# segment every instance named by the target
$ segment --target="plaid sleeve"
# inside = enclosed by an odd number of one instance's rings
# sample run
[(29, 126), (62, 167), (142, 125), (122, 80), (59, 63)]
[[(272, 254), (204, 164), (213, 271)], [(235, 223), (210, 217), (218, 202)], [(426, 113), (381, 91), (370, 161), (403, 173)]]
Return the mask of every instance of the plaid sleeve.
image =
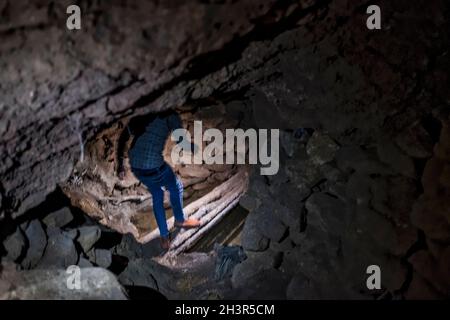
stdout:
[(168, 119), (169, 129), (171, 130), (175, 130), (181, 128), (183, 128), (180, 116), (176, 113), (172, 114), (171, 114)]

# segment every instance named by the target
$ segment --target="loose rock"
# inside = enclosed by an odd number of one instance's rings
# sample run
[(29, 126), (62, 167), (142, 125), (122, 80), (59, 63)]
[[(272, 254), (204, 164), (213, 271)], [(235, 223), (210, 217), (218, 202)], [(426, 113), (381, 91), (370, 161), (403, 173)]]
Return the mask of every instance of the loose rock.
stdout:
[(324, 164), (333, 160), (336, 153), (339, 148), (339, 146), (327, 135), (322, 134), (316, 131), (309, 140), (306, 149), (307, 153), (311, 158), (312, 161), (317, 164), (320, 165)]
[(78, 228), (79, 234), (76, 240), (81, 246), (84, 252), (88, 252), (100, 238), (101, 234), (100, 228), (96, 226), (86, 226)]
[(61, 233), (54, 232), (49, 238), (44, 254), (42, 258), (37, 267), (43, 269), (67, 268), (68, 266), (77, 264), (78, 258), (78, 254), (72, 239)]
[(41, 258), (44, 252), (44, 250), (47, 244), (47, 237), (45, 232), (41, 224), (38, 220), (32, 220), (29, 224), (25, 231), (25, 235), (28, 240), (29, 246), (25, 257), (21, 264), (25, 269), (29, 269), (35, 267)]
[(256, 214), (250, 213), (247, 218), (245, 223), (243, 229), (241, 236), (241, 243), (244, 249), (251, 251), (262, 251), (268, 248), (269, 243), (269, 239), (264, 236), (261, 232), (258, 227), (258, 218)]
[(43, 221), (46, 226), (49, 227), (61, 228), (65, 226), (71, 222), (74, 218), (70, 210), (67, 206), (56, 211), (51, 213), (44, 218)]
[(25, 247), (25, 242), (26, 240), (20, 228), (16, 228), (16, 230), (14, 233), (7, 237), (3, 244), (4, 247), (7, 252), (7, 256), (10, 260), (14, 261), (19, 258), (22, 253), (22, 252)]
[(102, 249), (95, 249), (88, 252), (88, 256), (92, 262), (93, 262), (97, 265), (104, 268), (108, 268), (111, 265), (112, 261), (112, 254), (110, 250)]
[(95, 300), (99, 299), (104, 300), (123, 300), (127, 299), (124, 290), (112, 273), (102, 268), (82, 268), (80, 276), (80, 285), (79, 289), (71, 289), (67, 284), (68, 282), (66, 270), (39, 270), (23, 271), (7, 276), (15, 278), (13, 289), (0, 295), (0, 299), (39, 300)]

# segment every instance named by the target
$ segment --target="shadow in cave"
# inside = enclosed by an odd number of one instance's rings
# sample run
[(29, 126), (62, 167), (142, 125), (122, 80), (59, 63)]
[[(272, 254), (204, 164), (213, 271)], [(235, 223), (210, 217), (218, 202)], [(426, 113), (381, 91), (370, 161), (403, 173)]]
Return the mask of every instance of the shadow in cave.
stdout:
[(131, 300), (153, 300), (166, 301), (167, 299), (163, 294), (156, 290), (148, 287), (142, 286), (124, 286), (125, 289), (128, 297)]
[[(97, 224), (80, 209), (72, 206), (69, 199), (58, 186), (55, 190), (46, 196), (44, 201), (28, 210), (23, 214), (16, 218), (8, 217), (7, 223), (2, 223), (0, 226), (0, 243), (2, 244), (5, 239), (12, 234), (13, 234), (18, 226), (25, 228), (31, 220), (37, 219), (41, 220), (49, 214), (65, 207), (69, 207), (72, 213), (73, 219), (70, 223), (65, 226), (66, 229), (75, 228), (80, 225)], [(21, 255), (16, 261), (21, 261), (29, 245), (28, 239), (25, 239), (25, 247)], [(6, 251), (1, 244), (0, 247), (0, 257), (6, 256)], [(44, 224), (43, 228), (47, 228)]]
[(99, 224), (98, 225), (103, 229), (102, 231), (100, 239), (96, 242), (96, 247), (102, 249), (110, 249), (114, 247), (120, 243), (122, 239), (123, 235), (115, 231), (111, 231), (110, 229)]
[(129, 260), (127, 257), (119, 255), (114, 254), (112, 255), (111, 264), (108, 269), (115, 274), (118, 275), (124, 271), (128, 265)]
[(200, 239), (186, 252), (209, 252), (215, 249), (214, 248), (215, 244), (228, 245), (240, 245), (240, 237), (246, 218), (249, 213), (247, 210), (239, 205), (238, 205), (233, 209), (219, 222), (213, 227)]

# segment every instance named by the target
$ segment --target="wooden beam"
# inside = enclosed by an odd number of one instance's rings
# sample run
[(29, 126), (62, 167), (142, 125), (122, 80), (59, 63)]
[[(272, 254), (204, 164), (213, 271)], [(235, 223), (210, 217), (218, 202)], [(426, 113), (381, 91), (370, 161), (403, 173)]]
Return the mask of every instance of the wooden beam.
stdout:
[(186, 230), (179, 233), (176, 238), (172, 242), (171, 249), (175, 249), (189, 239), (198, 233), (206, 228), (210, 228), (212, 226), (209, 226), (210, 222), (215, 219), (216, 216), (224, 214), (230, 210), (226, 210), (233, 201), (240, 197), (242, 191), (242, 187), (238, 187), (221, 199), (221, 200), (215, 207), (214, 209), (208, 212), (197, 218), (201, 221), (202, 225), (200, 228)]

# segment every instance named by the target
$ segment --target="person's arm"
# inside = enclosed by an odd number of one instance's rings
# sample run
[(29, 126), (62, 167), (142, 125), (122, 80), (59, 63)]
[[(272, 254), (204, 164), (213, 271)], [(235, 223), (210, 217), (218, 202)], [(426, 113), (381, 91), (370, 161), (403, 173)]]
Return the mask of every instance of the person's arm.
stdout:
[(183, 128), (181, 119), (178, 113), (174, 112), (168, 116), (168, 121), (169, 129), (172, 131), (177, 129), (181, 129)]
[[(180, 117), (178, 113), (174, 112), (169, 116), (168, 121), (170, 130), (173, 131), (177, 129), (183, 129), (182, 122)], [(191, 145), (183, 145), (182, 147), (185, 149), (191, 148), (190, 149), (192, 153), (196, 153), (198, 149), (198, 146), (193, 143), (189, 141)], [(176, 142), (176, 144), (180, 144), (180, 146), (182, 142), (187, 143), (188, 141), (187, 137), (185, 136), (180, 136)]]

